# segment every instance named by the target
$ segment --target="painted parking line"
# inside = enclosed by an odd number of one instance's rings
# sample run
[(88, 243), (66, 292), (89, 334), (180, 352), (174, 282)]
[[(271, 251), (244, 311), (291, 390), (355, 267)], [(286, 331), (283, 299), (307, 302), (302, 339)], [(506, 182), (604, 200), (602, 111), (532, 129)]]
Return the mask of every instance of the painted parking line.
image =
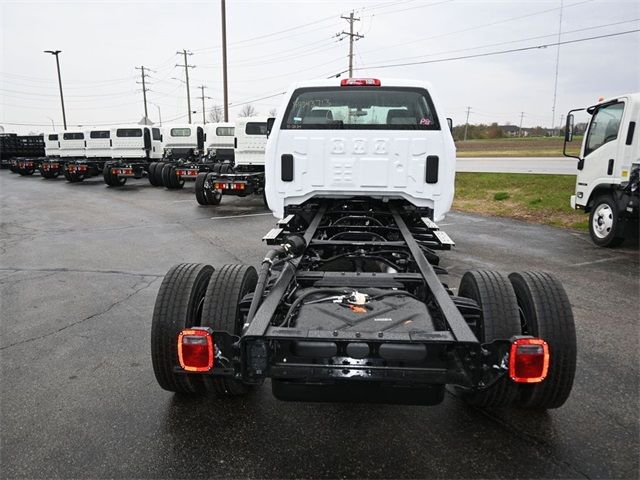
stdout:
[(269, 212), (270, 213), (245, 214), (241, 215), (222, 216), (218, 217), (211, 217), (212, 220), (224, 219), (237, 218), (251, 217), (272, 215), (273, 214)]

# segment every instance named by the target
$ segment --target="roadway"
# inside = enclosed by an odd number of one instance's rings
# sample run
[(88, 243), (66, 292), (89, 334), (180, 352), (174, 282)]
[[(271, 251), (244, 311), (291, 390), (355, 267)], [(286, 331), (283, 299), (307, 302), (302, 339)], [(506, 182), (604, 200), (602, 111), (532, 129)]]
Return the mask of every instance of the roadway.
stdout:
[(485, 411), (469, 407), (450, 394), (436, 407), (290, 403), (274, 400), (268, 382), (244, 399), (186, 398), (159, 389), (150, 364), (150, 326), (154, 301), (164, 273), (178, 262), (206, 262), (216, 266), (237, 261), (258, 265), (266, 250), (260, 239), (275, 223), (260, 201), (224, 198), (220, 207), (198, 207), (191, 186), (176, 192), (150, 186), (145, 180), (131, 181), (122, 189), (108, 189), (99, 178), (72, 185), (60, 179), (26, 178), (0, 171), (0, 292), (2, 316), (0, 335), (2, 409), (0, 423), (2, 478), (421, 478), (639, 478), (639, 452), (638, 244), (615, 250), (595, 248), (585, 234), (510, 220), (457, 213), (450, 214), (442, 225), (458, 245), (442, 256), (441, 264), (449, 270), (448, 283), (455, 288), (465, 269), (481, 268), (505, 271), (543, 269), (556, 274), (564, 283), (574, 308), (579, 348), (577, 377), (572, 395), (562, 408), (544, 413), (517, 410)]
[(458, 157), (456, 169), (459, 172), (513, 173), (557, 174), (575, 175), (577, 171), (576, 166), (577, 159), (565, 157), (474, 157), (462, 158)]

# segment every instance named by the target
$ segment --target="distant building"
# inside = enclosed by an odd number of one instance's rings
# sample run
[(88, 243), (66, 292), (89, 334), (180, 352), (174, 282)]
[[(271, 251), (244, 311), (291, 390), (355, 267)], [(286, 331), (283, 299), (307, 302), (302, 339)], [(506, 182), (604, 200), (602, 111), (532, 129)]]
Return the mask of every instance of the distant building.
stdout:
[(503, 125), (499, 126), (499, 127), (502, 132), (503, 132), (504, 136), (514, 137), (519, 135), (520, 129), (517, 125)]

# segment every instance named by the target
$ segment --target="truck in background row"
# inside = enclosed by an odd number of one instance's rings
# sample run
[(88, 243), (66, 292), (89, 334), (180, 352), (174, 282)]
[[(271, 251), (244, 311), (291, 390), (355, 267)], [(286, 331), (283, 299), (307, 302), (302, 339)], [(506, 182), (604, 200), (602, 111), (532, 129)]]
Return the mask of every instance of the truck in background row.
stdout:
[[(637, 131), (640, 120), (640, 93), (633, 93), (604, 100), (590, 107), (571, 110), (567, 116), (565, 135), (564, 155), (578, 159), (575, 195), (571, 195), (571, 207), (589, 213), (589, 230), (591, 238), (596, 245), (604, 247), (613, 247), (621, 245), (626, 237), (637, 232), (640, 215), (639, 204), (640, 144)], [(567, 153), (567, 143), (573, 141), (574, 113), (585, 110), (591, 116), (578, 158)]]
[(141, 178), (147, 174), (151, 163), (163, 158), (164, 151), (163, 146), (163, 136), (159, 127), (135, 125), (129, 126), (120, 126), (110, 129), (111, 151), (112, 160), (105, 164), (103, 172), (104, 181), (107, 185), (116, 187), (123, 186), (128, 178)]
[(266, 205), (265, 188), (265, 151), (267, 140), (267, 117), (247, 117), (237, 119), (234, 131), (234, 154), (233, 161), (225, 161), (217, 162), (212, 171), (199, 173), (196, 179), (195, 192), (197, 202), (201, 205), (215, 205), (219, 204), (223, 195), (247, 196), (252, 194), (261, 195)]

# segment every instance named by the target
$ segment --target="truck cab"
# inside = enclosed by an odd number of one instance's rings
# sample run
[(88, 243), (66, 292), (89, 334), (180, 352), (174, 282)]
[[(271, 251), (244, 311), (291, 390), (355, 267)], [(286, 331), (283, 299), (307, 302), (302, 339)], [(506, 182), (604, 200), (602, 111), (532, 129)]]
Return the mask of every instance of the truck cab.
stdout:
[(266, 153), (266, 198), (275, 216), (282, 217), (287, 206), (301, 204), (313, 197), (342, 197), (365, 196), (388, 199), (404, 199), (416, 206), (430, 208), (433, 220), (440, 221), (449, 210), (453, 201), (456, 157), (454, 142), (445, 117), (433, 107), (437, 102), (431, 85), (425, 82), (387, 79), (333, 79), (295, 84), (288, 93), (270, 132)]
[(150, 160), (163, 158), (163, 149), (162, 134), (159, 128), (139, 125), (121, 125), (110, 129), (111, 157), (115, 159), (146, 159)]
[(238, 166), (244, 166), (248, 167), (253, 166), (264, 167), (265, 163), (265, 151), (267, 140), (267, 117), (244, 117), (237, 119), (235, 130), (235, 164)]
[[(588, 108), (571, 110), (567, 116), (564, 155), (577, 158), (576, 190), (570, 201), (572, 208), (582, 210), (589, 215), (589, 232), (594, 243), (599, 246), (612, 247), (620, 245), (627, 235), (637, 230), (638, 212), (638, 173), (640, 169), (640, 148), (638, 138), (637, 125), (640, 120), (640, 92), (603, 100)], [(590, 116), (586, 132), (583, 138), (579, 156), (567, 155), (567, 143), (573, 142), (574, 126), (574, 113), (585, 110)]]
[(107, 158), (111, 158), (111, 131), (108, 129), (96, 129), (92, 130), (85, 131), (86, 144), (85, 151), (85, 155), (87, 159), (94, 159), (99, 158), (103, 159)]
[(85, 135), (83, 131), (65, 131), (58, 137), (59, 141), (59, 156), (64, 159), (77, 158), (85, 158)]
[(60, 147), (59, 134), (54, 132), (52, 133), (45, 133), (44, 136), (45, 156), (54, 158), (59, 156), (60, 151)]
[(184, 124), (180, 125), (172, 125), (164, 128), (164, 158), (176, 158), (194, 157), (204, 152), (204, 130), (202, 126), (190, 124)]
[(235, 124), (227, 122), (220, 122), (205, 125), (205, 148), (208, 155), (214, 155), (219, 160), (234, 160), (234, 146)]

